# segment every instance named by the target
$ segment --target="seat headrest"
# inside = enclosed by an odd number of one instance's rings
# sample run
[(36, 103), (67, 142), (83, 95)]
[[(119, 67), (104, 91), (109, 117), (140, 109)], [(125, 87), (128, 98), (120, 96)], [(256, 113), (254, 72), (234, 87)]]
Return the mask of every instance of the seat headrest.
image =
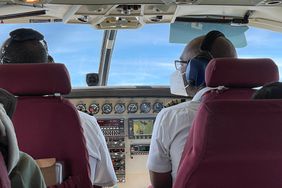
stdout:
[(64, 94), (68, 94), (71, 90), (70, 76), (66, 68), (63, 64), (53, 63), (36, 63), (32, 64), (0, 64), (0, 87), (10, 92), (15, 95), (19, 96), (28, 95), (49, 95), (57, 93)]
[(248, 59), (226, 58), (217, 58), (211, 60), (207, 66), (205, 74), (206, 84), (209, 87), (225, 86), (228, 87), (236, 87), (249, 88), (262, 86), (268, 83), (275, 82), (279, 81), (279, 74), (277, 65), (270, 59), (265, 58), (261, 59)]

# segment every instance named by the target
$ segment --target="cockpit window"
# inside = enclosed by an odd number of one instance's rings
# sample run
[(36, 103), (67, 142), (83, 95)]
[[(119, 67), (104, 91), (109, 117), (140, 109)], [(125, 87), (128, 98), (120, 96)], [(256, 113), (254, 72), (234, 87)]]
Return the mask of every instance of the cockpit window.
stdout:
[[(170, 75), (175, 71), (174, 60), (177, 60), (181, 54), (185, 44), (179, 44), (169, 43), (169, 36), (170, 24), (153, 24), (151, 25), (146, 25), (139, 29), (125, 30), (118, 30), (116, 38), (115, 46), (113, 51), (108, 83), (109, 86), (136, 86), (153, 85), (151, 86), (169, 85)], [(19, 28), (32, 28), (37, 30), (43, 34), (48, 44), (50, 56), (51, 54), (56, 62), (65, 64), (69, 70), (73, 87), (87, 87), (85, 79), (87, 73), (98, 73), (103, 36), (103, 30), (97, 30), (91, 26), (87, 25), (67, 24), (21, 24), (14, 25), (2, 24), (0, 27), (0, 43), (2, 44), (8, 37), (10, 31)], [(248, 45), (243, 48), (237, 48), (238, 57), (243, 58), (272, 58), (277, 64), (282, 75), (282, 34), (280, 33), (267, 30), (254, 28), (250, 27), (245, 33)]]
[(137, 30), (119, 30), (117, 34), (115, 47), (114, 49), (109, 76), (108, 85), (168, 85), (169, 83), (170, 74), (175, 70), (174, 64), (174, 60), (180, 57), (184, 44), (175, 44), (169, 43), (169, 24), (157, 24), (155, 25), (147, 25)]
[(271, 58), (277, 65), (279, 70), (280, 76), (280, 82), (282, 79), (281, 80), (282, 70), (282, 33), (280, 33), (264, 29), (250, 28), (246, 33), (246, 35), (248, 46), (244, 48), (241, 48), (237, 49), (238, 57), (243, 58)]
[[(118, 31), (116, 43), (113, 56), (108, 85), (169, 85), (170, 74), (175, 71), (174, 62), (180, 56), (185, 45), (183, 44), (175, 44), (169, 43), (169, 25), (160, 24), (158, 25), (148, 25), (138, 30), (122, 30)], [(268, 30), (261, 29), (250, 27), (245, 33), (247, 41), (247, 46), (242, 48), (237, 48), (238, 58), (270, 58), (274, 60), (278, 66), (282, 75), (282, 34)]]

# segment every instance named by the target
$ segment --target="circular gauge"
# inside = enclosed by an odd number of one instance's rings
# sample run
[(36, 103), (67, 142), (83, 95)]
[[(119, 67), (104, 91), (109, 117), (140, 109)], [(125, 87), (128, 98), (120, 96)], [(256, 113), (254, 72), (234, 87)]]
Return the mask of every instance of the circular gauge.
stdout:
[(104, 105), (103, 103), (102, 109), (102, 113), (107, 114), (111, 113), (112, 111), (112, 104), (110, 103), (105, 103)]
[(130, 103), (127, 107), (128, 113), (136, 113), (138, 109), (138, 107), (137, 103)]
[(92, 114), (97, 114), (99, 112), (100, 108), (99, 104), (95, 103), (94, 103), (90, 105), (88, 109), (91, 115)]
[(86, 108), (86, 104), (78, 104), (77, 106), (76, 104), (76, 109), (79, 111), (86, 112), (87, 111)]
[(151, 108), (151, 104), (148, 102), (143, 102), (142, 104), (141, 102), (140, 109), (141, 113), (146, 113), (150, 112)]
[(125, 104), (123, 103), (117, 103), (114, 108), (115, 109), (115, 113), (122, 114), (125, 110)]
[(157, 112), (156, 113), (160, 112), (163, 108), (163, 104), (160, 102), (155, 102), (153, 105), (153, 112)]

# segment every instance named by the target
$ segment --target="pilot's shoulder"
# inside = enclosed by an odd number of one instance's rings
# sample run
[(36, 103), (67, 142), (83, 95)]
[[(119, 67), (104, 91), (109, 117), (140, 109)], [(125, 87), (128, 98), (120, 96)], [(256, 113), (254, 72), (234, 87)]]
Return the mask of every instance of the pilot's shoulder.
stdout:
[(168, 116), (176, 114), (182, 111), (186, 111), (184, 110), (187, 109), (189, 106), (191, 102), (192, 101), (184, 101), (180, 102), (178, 101), (177, 105), (175, 102), (173, 105), (169, 106), (167, 106), (161, 110), (161, 111), (158, 115)]
[(176, 110), (184, 108), (187, 108), (189, 105), (191, 101), (186, 99), (179, 99), (177, 100), (173, 100), (166, 105), (165, 106), (164, 110)]
[(80, 111), (78, 111), (78, 113), (80, 120), (82, 124), (90, 124), (99, 126), (98, 125), (97, 119), (93, 116), (88, 114), (88, 113)]
[(173, 100), (169, 102), (163, 107), (168, 108), (169, 108), (173, 106), (177, 106), (182, 103), (184, 103), (188, 100), (186, 99), (177, 99)]

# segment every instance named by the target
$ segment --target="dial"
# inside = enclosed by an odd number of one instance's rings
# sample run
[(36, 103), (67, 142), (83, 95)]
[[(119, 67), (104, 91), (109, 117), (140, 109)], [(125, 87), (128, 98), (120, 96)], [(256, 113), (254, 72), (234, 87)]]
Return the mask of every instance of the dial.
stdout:
[(127, 107), (128, 113), (136, 113), (138, 109), (138, 107), (137, 103), (130, 103)]
[(117, 103), (114, 108), (115, 109), (115, 113), (120, 114), (122, 114), (125, 110), (125, 104), (123, 103)]
[(150, 112), (151, 108), (151, 104), (148, 102), (143, 102), (142, 104), (141, 102), (140, 109), (141, 113), (146, 113)]
[(157, 113), (160, 112), (163, 108), (163, 104), (160, 102), (155, 102), (153, 105), (153, 112)]
[(102, 113), (107, 114), (111, 113), (112, 111), (112, 104), (110, 103), (105, 103), (104, 105), (103, 103), (102, 109)]
[(87, 111), (86, 108), (86, 104), (78, 104), (77, 106), (76, 104), (76, 109), (79, 111), (86, 112)]
[(91, 115), (96, 114), (99, 112), (100, 108), (99, 104), (95, 103), (94, 103), (90, 105), (88, 109), (90, 114), (93, 114)]

